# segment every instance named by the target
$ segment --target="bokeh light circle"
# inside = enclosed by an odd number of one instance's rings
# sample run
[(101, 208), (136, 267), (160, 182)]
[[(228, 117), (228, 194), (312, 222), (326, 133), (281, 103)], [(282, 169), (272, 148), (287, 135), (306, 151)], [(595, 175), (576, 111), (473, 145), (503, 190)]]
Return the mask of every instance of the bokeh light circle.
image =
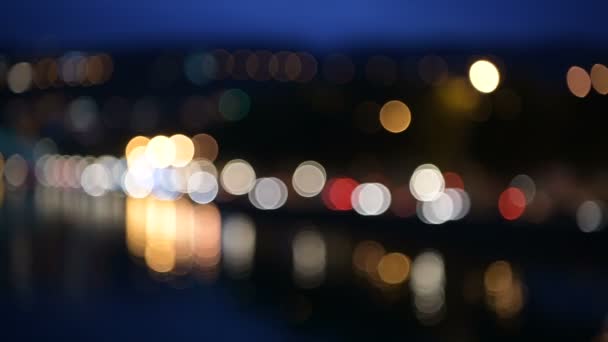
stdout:
[(177, 167), (181, 167), (185, 166), (192, 161), (194, 154), (195, 150), (195, 146), (190, 138), (184, 135), (180, 134), (176, 134), (170, 137), (175, 147), (175, 157), (171, 165)]
[(494, 64), (489, 61), (485, 60), (478, 60), (472, 64), (469, 70), (469, 79), (474, 88), (483, 93), (490, 93), (494, 91), (498, 86), (500, 81), (500, 74), (498, 68)]
[(395, 100), (391, 100), (384, 104), (381, 109), (379, 116), (380, 122), (383, 128), (392, 133), (399, 133), (405, 131), (409, 126), (411, 122), (411, 112), (407, 105), (401, 101)]
[(583, 98), (587, 96), (591, 89), (591, 78), (585, 69), (578, 66), (572, 66), (568, 71), (566, 77), (567, 85), (571, 93), (576, 97)]
[(188, 179), (187, 186), (187, 192), (190, 198), (195, 202), (201, 204), (205, 204), (209, 203), (215, 199), (219, 191), (219, 187), (216, 176), (208, 172), (204, 171), (197, 171), (192, 174)]
[(597, 201), (588, 200), (580, 204), (577, 210), (576, 214), (576, 218), (577, 224), (580, 230), (587, 233), (597, 231), (602, 229), (605, 224), (605, 217), (604, 208), (603, 204)]
[(246, 194), (255, 186), (256, 175), (254, 170), (250, 164), (244, 160), (240, 159), (236, 159), (228, 162), (224, 167), (220, 175), (220, 183), (225, 191), (233, 195), (241, 195)]
[(379, 183), (362, 183), (356, 187), (352, 193), (351, 198), (352, 207), (354, 208), (357, 213), (366, 216), (373, 216), (382, 214), (390, 207), (391, 201), (391, 194), (387, 187)]
[(281, 207), (286, 203), (288, 191), (287, 187), (280, 179), (273, 177), (269, 177), (267, 178), (261, 178), (257, 180), (255, 186), (249, 193), (249, 200), (256, 208), (264, 210), (273, 210)]
[(524, 213), (526, 206), (526, 197), (524, 193), (519, 189), (514, 187), (510, 187), (501, 193), (498, 202), (498, 206), (500, 213), (505, 219), (510, 220), (514, 220), (520, 217)]
[(410, 191), (415, 198), (420, 201), (431, 201), (439, 197), (439, 196), (443, 191), (445, 187), (445, 181), (441, 172), (434, 164), (423, 164), (415, 169), (410, 179)]
[(156, 168), (164, 168), (169, 166), (175, 161), (176, 155), (176, 147), (173, 141), (169, 138), (165, 136), (160, 135), (152, 138), (148, 143), (146, 147), (145, 154), (146, 158), (150, 165)]
[(410, 259), (405, 255), (401, 253), (390, 253), (383, 256), (380, 260), (377, 267), (378, 274), (381, 280), (387, 284), (392, 285), (396, 285), (405, 282), (408, 277), (410, 270)]
[(314, 197), (320, 193), (325, 185), (326, 181), (326, 171), (322, 165), (315, 161), (305, 161), (298, 165), (298, 166), (294, 172), (292, 179), (292, 184), (295, 191), (302, 197)]

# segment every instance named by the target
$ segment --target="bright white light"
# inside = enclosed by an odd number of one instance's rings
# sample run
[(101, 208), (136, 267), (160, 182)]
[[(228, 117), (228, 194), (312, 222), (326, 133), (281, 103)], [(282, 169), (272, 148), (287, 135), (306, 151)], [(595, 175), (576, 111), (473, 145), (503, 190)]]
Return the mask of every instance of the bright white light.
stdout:
[(312, 197), (318, 195), (322, 190), (326, 181), (326, 173), (324, 167), (316, 161), (305, 161), (298, 166), (294, 172), (292, 179), (292, 184), (294, 189), (300, 196), (307, 197)]
[(256, 178), (255, 172), (251, 165), (245, 161), (240, 159), (235, 159), (227, 163), (221, 172), (220, 179), (221, 184), (225, 191), (233, 195), (241, 195), (246, 194), (254, 187)]
[(445, 194), (451, 198), (453, 206), (453, 212), (450, 220), (459, 220), (465, 217), (469, 213), (470, 209), (470, 199), (467, 192), (461, 189), (457, 188), (450, 188), (445, 190)]
[(124, 177), (123, 184), (123, 189), (126, 194), (131, 197), (136, 198), (145, 198), (151, 193), (154, 186), (154, 179), (153, 174), (150, 170), (143, 168), (137, 169), (129, 169), (126, 173)]
[(445, 193), (441, 192), (439, 197), (432, 201), (428, 202), (421, 202), (418, 204), (417, 213), (420, 219), (424, 222), (428, 224), (442, 224), (448, 221), (453, 217), (454, 213), (454, 204), (451, 197)]
[(172, 164), (175, 160), (176, 156), (176, 150), (175, 143), (169, 138), (165, 136), (160, 135), (151, 139), (148, 143), (145, 149), (145, 155), (147, 160), (153, 167), (158, 168), (165, 168)]
[(214, 200), (217, 195), (219, 190), (219, 186), (216, 177), (210, 173), (205, 171), (197, 171), (192, 174), (189, 178), (187, 184), (187, 192), (192, 200), (200, 204), (205, 204), (210, 202)]
[(267, 178), (261, 178), (257, 180), (253, 190), (249, 192), (249, 199), (256, 208), (264, 210), (272, 210), (277, 209), (284, 205), (287, 199), (287, 193), (288, 191), (286, 186), (280, 179), (272, 177)]
[(315, 231), (309, 230), (305, 230), (297, 233), (293, 240), (292, 249), (292, 255), (294, 274), (294, 279), (300, 287), (311, 288), (320, 285), (324, 278), (326, 265), (326, 246), (322, 235)]
[(602, 229), (605, 222), (603, 210), (602, 205), (596, 201), (591, 201), (589, 200), (582, 203), (579, 207), (576, 215), (577, 223), (582, 232), (592, 232), (597, 231)]
[(443, 191), (445, 186), (445, 182), (442, 173), (435, 165), (429, 164), (424, 164), (416, 168), (410, 179), (410, 190), (413, 196), (420, 201), (426, 202), (428, 201), (432, 201), (438, 198)]
[(472, 64), (469, 70), (469, 78), (472, 85), (479, 91), (483, 93), (491, 93), (497, 88), (500, 81), (500, 74), (496, 66), (492, 63), (486, 60), (479, 60)]
[(391, 203), (391, 195), (389, 190), (383, 184), (377, 183), (362, 183), (356, 187), (351, 196), (351, 202), (354, 209), (361, 215), (370, 216), (379, 215), (385, 212), (389, 207)]
[(85, 168), (82, 173), (80, 182), (83, 189), (86, 193), (92, 196), (96, 197), (101, 196), (111, 189), (112, 184), (110, 175), (108, 171), (102, 164), (98, 163), (93, 163)]
[(255, 254), (256, 232), (254, 223), (248, 216), (241, 214), (232, 214), (223, 221), (222, 238), (223, 261), (226, 269), (233, 277), (238, 278), (248, 275), (251, 271), (253, 263), (253, 259)]

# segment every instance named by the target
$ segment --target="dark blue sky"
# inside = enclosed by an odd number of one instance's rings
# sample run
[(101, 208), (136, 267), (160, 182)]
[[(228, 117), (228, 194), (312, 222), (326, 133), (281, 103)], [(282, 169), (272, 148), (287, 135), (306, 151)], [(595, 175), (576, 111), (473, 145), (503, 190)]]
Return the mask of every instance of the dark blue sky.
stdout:
[(560, 41), (584, 42), (591, 45), (608, 43), (608, 1), (588, 1), (514, 0), (497, 1), (467, 0), (311, 0), (307, 1), (265, 0), (175, 1), (135, 0), (75, 1), (71, 0), (39, 1), (25, 0), (6, 6), (0, 13), (0, 40), (5, 46), (34, 47), (43, 46), (49, 42), (65, 47), (104, 44), (124, 44), (133, 45), (175, 40), (191, 40), (199, 42), (223, 40), (292, 41), (310, 46), (332, 46), (374, 41), (388, 42), (393, 45), (408, 44), (445, 43), (455, 39), (460, 44), (484, 42), (495, 44), (519, 44), (524, 45)]

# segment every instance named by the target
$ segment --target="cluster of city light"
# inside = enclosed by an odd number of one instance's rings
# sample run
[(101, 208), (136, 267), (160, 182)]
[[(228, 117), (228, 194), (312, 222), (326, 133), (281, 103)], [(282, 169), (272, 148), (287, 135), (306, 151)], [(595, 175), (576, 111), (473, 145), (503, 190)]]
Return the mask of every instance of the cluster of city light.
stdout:
[(452, 174), (456, 175), (460, 181), (451, 188), (446, 188), (446, 181), (442, 173), (437, 166), (430, 164), (423, 164), (416, 168), (412, 174), (409, 185), (411, 193), (418, 201), (416, 211), (420, 220), (428, 224), (441, 224), (450, 221), (463, 219), (468, 213), (471, 205), (469, 195), (464, 189), (464, 185), (458, 175), (454, 173), (446, 173), (453, 178)]
[(195, 85), (204, 85), (211, 81), (229, 78), (237, 80), (249, 80), (262, 81), (275, 80), (281, 82), (291, 81), (304, 83), (313, 79), (317, 73), (317, 59), (307, 52), (300, 52), (280, 51), (275, 53), (265, 50), (252, 51), (248, 50), (238, 50), (231, 53), (222, 49), (218, 49), (208, 52), (192, 53), (185, 58), (183, 67), (186, 78)]
[[(352, 211), (364, 216), (384, 215), (389, 209), (394, 215), (405, 218), (416, 214), (422, 222), (435, 225), (466, 218), (471, 208), (471, 201), (461, 176), (453, 171), (443, 172), (434, 164), (422, 164), (413, 171), (408, 185), (389, 188), (381, 182), (359, 182), (349, 177), (328, 178), (325, 168), (318, 162), (311, 160), (301, 162), (293, 171), (290, 184), (282, 177), (259, 177), (251, 164), (243, 159), (228, 160), (219, 171), (214, 163), (218, 155), (219, 145), (211, 135), (202, 133), (191, 137), (180, 134), (169, 136), (160, 135), (152, 137), (137, 136), (128, 141), (122, 159), (107, 154), (99, 157), (55, 154), (56, 148), (51, 139), (41, 139), (33, 149), (36, 160), (32, 168), (25, 158), (18, 154), (0, 158), (2, 175), (10, 189), (23, 187), (32, 174), (42, 186), (67, 189), (80, 189), (91, 196), (99, 197), (111, 192), (122, 192), (133, 198), (146, 198), (150, 196), (160, 200), (176, 200), (184, 196), (199, 204), (210, 204), (219, 196), (245, 196), (254, 207), (261, 210), (276, 210), (288, 204), (289, 186), (301, 197), (310, 198), (319, 195), (324, 205), (332, 211)], [(537, 222), (546, 216), (549, 198), (543, 190), (538, 190), (532, 177), (521, 173), (513, 178), (506, 189), (498, 196), (497, 207), (502, 218), (509, 221), (517, 220), (530, 208), (529, 221)], [(602, 230), (607, 223), (604, 203), (598, 200), (589, 199), (581, 203), (576, 213), (576, 222), (582, 232), (594, 232)]]
[(600, 95), (608, 95), (608, 67), (602, 64), (594, 64), (589, 72), (582, 67), (578, 66), (573, 66), (568, 69), (566, 76), (566, 81), (568, 88), (573, 95), (580, 98), (586, 97), (590, 92), (592, 88)]
[(34, 86), (40, 89), (46, 89), (52, 87), (59, 87), (63, 85), (74, 86), (87, 86), (103, 84), (110, 79), (113, 71), (113, 62), (111, 57), (106, 54), (97, 54), (89, 55), (79, 52), (70, 52), (58, 58), (43, 58), (35, 62), (19, 62), (10, 66), (6, 75), (6, 83), (12, 92), (18, 94), (23, 93), (29, 90)]

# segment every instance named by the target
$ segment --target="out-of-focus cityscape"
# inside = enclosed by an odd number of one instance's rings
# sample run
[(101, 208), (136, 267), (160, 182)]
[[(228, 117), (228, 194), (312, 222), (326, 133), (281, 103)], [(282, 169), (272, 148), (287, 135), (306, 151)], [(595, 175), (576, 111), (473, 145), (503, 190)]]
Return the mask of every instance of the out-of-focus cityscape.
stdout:
[(27, 340), (45, 336), (60, 339), (116, 340), (187, 338), (277, 340), (557, 340), (608, 341), (608, 282), (605, 227), (608, 222), (608, 166), (604, 158), (608, 75), (608, 52), (598, 44), (580, 42), (580, 48), (565, 47), (558, 41), (543, 46), (472, 48), (463, 43), (426, 46), (390, 43), (304, 48), (294, 43), (260, 43), (226, 38), (222, 44), (177, 44), (124, 48), (8, 48), (0, 53), (0, 265), (1, 313), (8, 318), (8, 338)]

